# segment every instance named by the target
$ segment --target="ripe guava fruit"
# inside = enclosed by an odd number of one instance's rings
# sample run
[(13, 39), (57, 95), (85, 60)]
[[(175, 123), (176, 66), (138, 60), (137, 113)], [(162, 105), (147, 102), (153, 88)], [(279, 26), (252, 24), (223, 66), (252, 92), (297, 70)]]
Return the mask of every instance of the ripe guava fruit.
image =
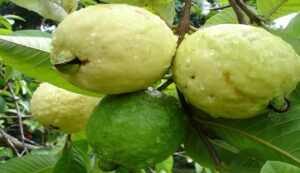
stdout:
[(33, 94), (30, 102), (30, 106), (33, 117), (39, 122), (43, 125), (55, 128), (59, 131), (65, 133), (75, 133), (81, 130), (85, 127), (87, 121), (94, 107), (100, 102), (100, 98), (93, 97), (82, 95), (65, 90), (52, 85), (47, 83), (42, 83), (36, 90)]
[(176, 47), (176, 42), (177, 38), (163, 20), (145, 9), (123, 4), (102, 4), (88, 7), (72, 13), (61, 22), (58, 27), (53, 36), (51, 60), (54, 65), (68, 81), (77, 86), (88, 90), (104, 94), (117, 94), (131, 92), (143, 89), (161, 78), (170, 66)]
[(295, 88), (300, 76), (300, 58), (291, 46), (280, 38), (275, 36), (261, 28), (251, 26), (234, 24), (223, 24), (209, 27), (200, 30), (187, 37), (178, 48), (172, 68), (174, 73), (174, 81), (179, 89), (191, 104), (215, 117), (235, 118), (237, 119), (248, 118), (268, 111), (268, 105), (273, 100), (283, 100), (282, 98), (287, 97), (291, 91)]
[(186, 126), (187, 122), (183, 112), (176, 98), (156, 91), (140, 91), (137, 92), (119, 95), (112, 95), (104, 97), (94, 110), (88, 122), (86, 131), (87, 135), (87, 140), (101, 161), (107, 165), (118, 165), (133, 170), (148, 167), (167, 159), (170, 155), (178, 149), (186, 132)]

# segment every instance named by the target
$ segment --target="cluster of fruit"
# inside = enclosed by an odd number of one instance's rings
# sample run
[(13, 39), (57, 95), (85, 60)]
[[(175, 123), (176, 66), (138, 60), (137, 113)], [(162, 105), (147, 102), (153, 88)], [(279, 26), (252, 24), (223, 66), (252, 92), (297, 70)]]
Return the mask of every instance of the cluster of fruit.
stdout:
[(171, 68), (176, 86), (183, 94), (189, 103), (215, 117), (236, 118), (248, 118), (268, 111), (268, 106), (272, 100), (283, 100), (293, 90), (300, 79), (300, 59), (291, 46), (279, 38), (260, 28), (244, 25), (231, 24), (211, 26), (200, 30), (185, 38), (181, 45), (177, 49), (177, 38), (169, 27), (157, 16), (142, 8), (121, 4), (107, 4), (88, 7), (72, 13), (63, 21), (59, 25), (53, 36), (51, 61), (55, 67), (68, 81), (74, 85), (87, 90), (108, 95), (102, 99), (71, 93), (47, 84), (42, 84), (34, 94), (31, 103), (32, 114), (43, 124), (54, 127), (66, 133), (74, 133), (86, 126), (87, 139), (101, 161), (103, 170), (110, 170), (120, 165), (128, 169), (145, 168), (164, 160), (178, 148), (182, 142), (186, 131), (187, 121), (177, 99), (155, 90), (145, 90), (154, 82), (161, 79), (166, 72)]

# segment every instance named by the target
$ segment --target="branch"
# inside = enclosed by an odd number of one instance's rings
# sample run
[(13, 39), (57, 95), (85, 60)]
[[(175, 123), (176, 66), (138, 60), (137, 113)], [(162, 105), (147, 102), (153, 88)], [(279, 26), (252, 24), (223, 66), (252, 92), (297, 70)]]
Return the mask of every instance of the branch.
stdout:
[(223, 10), (224, 9), (229, 8), (232, 6), (229, 4), (227, 5), (226, 5), (218, 7), (214, 7), (209, 9), (211, 11)]
[(181, 45), (180, 44), (183, 40), (185, 35), (189, 30), (190, 11), (191, 9), (191, 0), (185, 0), (185, 7), (183, 13), (182, 19), (177, 29), (177, 32), (179, 36), (177, 43), (178, 43), (177, 46)]
[(242, 9), (249, 18), (250, 19), (250, 23), (256, 22), (255, 23), (261, 26), (262, 24), (262, 19), (247, 7), (247, 5), (241, 0), (236, 0), (237, 5)]
[(5, 132), (1, 129), (0, 130), (0, 141), (13, 149), (18, 156), (21, 156), (18, 151), (17, 148), (19, 149), (23, 149), (24, 151), (25, 147), (30, 151), (36, 149), (40, 148), (37, 146), (36, 146), (29, 144), (26, 143), (24, 144), (16, 138), (12, 136), (11, 136)]
[(167, 81), (160, 85), (157, 89), (158, 91), (162, 91), (168, 87), (169, 85), (173, 83), (173, 79), (171, 78), (170, 77)]
[(16, 107), (16, 113), (18, 117), (19, 129), (20, 131), (21, 141), (23, 145), (24, 150), (27, 154), (28, 152), (27, 148), (25, 144), (25, 139), (23, 127), (22, 116), (20, 112), (20, 111), (17, 98), (15, 94), (14, 93), (13, 89), (10, 83), (9, 82), (6, 84), (12, 97)]
[(246, 22), (244, 18), (244, 15), (237, 4), (235, 0), (229, 0), (230, 5), (231, 5), (234, 10), (237, 17), (239, 23), (242, 24), (246, 24)]

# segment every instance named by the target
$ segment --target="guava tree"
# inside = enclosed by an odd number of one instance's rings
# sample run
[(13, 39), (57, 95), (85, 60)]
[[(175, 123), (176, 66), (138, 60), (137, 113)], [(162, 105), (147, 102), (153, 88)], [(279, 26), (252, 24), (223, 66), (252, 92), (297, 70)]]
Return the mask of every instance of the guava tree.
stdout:
[[(152, 1), (112, 0), (97, 1), (89, 0), (10, 0), (15, 4), (39, 15), (43, 18), (40, 29), (25, 30), (13, 29), (13, 21), (25, 21), (21, 16), (0, 14), (0, 55), (1, 61), (0, 134), (1, 154), (5, 153), (10, 158), (1, 160), (0, 173), (30, 173), (34, 172), (53, 173), (99, 173), (103, 172), (120, 173), (156, 172), (239, 173), (300, 173), (300, 126), (299, 119), (300, 97), (298, 93), (300, 77), (300, 3), (296, 0), (196, 0), (172, 1), (150, 0)], [(45, 32), (45, 21), (51, 21), (56, 30)], [(191, 167), (181, 167), (176, 163), (181, 159)], [(12, 134), (11, 127), (18, 127)], [(278, 21), (283, 21), (282, 26), (278, 26)], [(42, 141), (31, 136), (40, 136)], [(0, 0), (0, 4), (9, 2)]]

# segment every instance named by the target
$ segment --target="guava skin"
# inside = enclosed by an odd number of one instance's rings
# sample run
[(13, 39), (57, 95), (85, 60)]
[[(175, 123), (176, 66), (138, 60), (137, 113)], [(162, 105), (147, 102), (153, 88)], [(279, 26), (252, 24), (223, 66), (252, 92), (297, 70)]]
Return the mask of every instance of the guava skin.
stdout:
[(52, 127), (56, 129), (61, 132), (71, 134), (83, 130), (94, 107), (100, 102), (100, 98), (93, 97), (82, 95), (65, 90), (52, 85), (47, 83), (42, 83), (36, 90), (33, 94), (32, 98), (30, 102), (30, 106), (33, 116), (37, 121), (43, 125)]
[(234, 24), (223, 24), (209, 27), (202, 29), (187, 37), (178, 48), (172, 67), (175, 84), (191, 104), (200, 109), (205, 111), (214, 117), (219, 117), (239, 119), (249, 118), (268, 111), (268, 106), (271, 100), (275, 98), (286, 97), (293, 91), (299, 81), (300, 73), (300, 58), (291, 46), (280, 38), (273, 35), (261, 28), (251, 26)]
[(186, 131), (186, 127), (187, 121), (181, 108), (177, 100), (172, 96), (153, 91), (149, 92), (143, 91), (133, 93), (120, 95), (105, 96), (94, 110), (88, 122), (86, 131), (87, 135), (87, 139), (90, 145), (94, 150), (97, 156), (102, 160), (120, 165), (128, 169), (132, 170), (144, 168), (151, 166), (164, 160), (178, 149), (184, 138)]
[[(148, 86), (162, 77), (171, 65), (172, 58), (176, 49), (176, 42), (177, 38), (163, 20), (145, 9), (138, 7), (122, 4), (101, 4), (88, 7), (74, 12), (67, 17), (59, 25), (53, 36), (51, 59), (52, 63), (58, 70), (63, 69), (60, 72), (69, 82), (84, 89), (104, 94), (117, 94), (131, 92), (147, 88)], [(69, 66), (72, 65), (72, 70), (65, 70), (64, 66)], [(77, 60), (77, 66), (73, 64), (75, 59)], [(71, 60), (73, 62), (68, 64)]]

